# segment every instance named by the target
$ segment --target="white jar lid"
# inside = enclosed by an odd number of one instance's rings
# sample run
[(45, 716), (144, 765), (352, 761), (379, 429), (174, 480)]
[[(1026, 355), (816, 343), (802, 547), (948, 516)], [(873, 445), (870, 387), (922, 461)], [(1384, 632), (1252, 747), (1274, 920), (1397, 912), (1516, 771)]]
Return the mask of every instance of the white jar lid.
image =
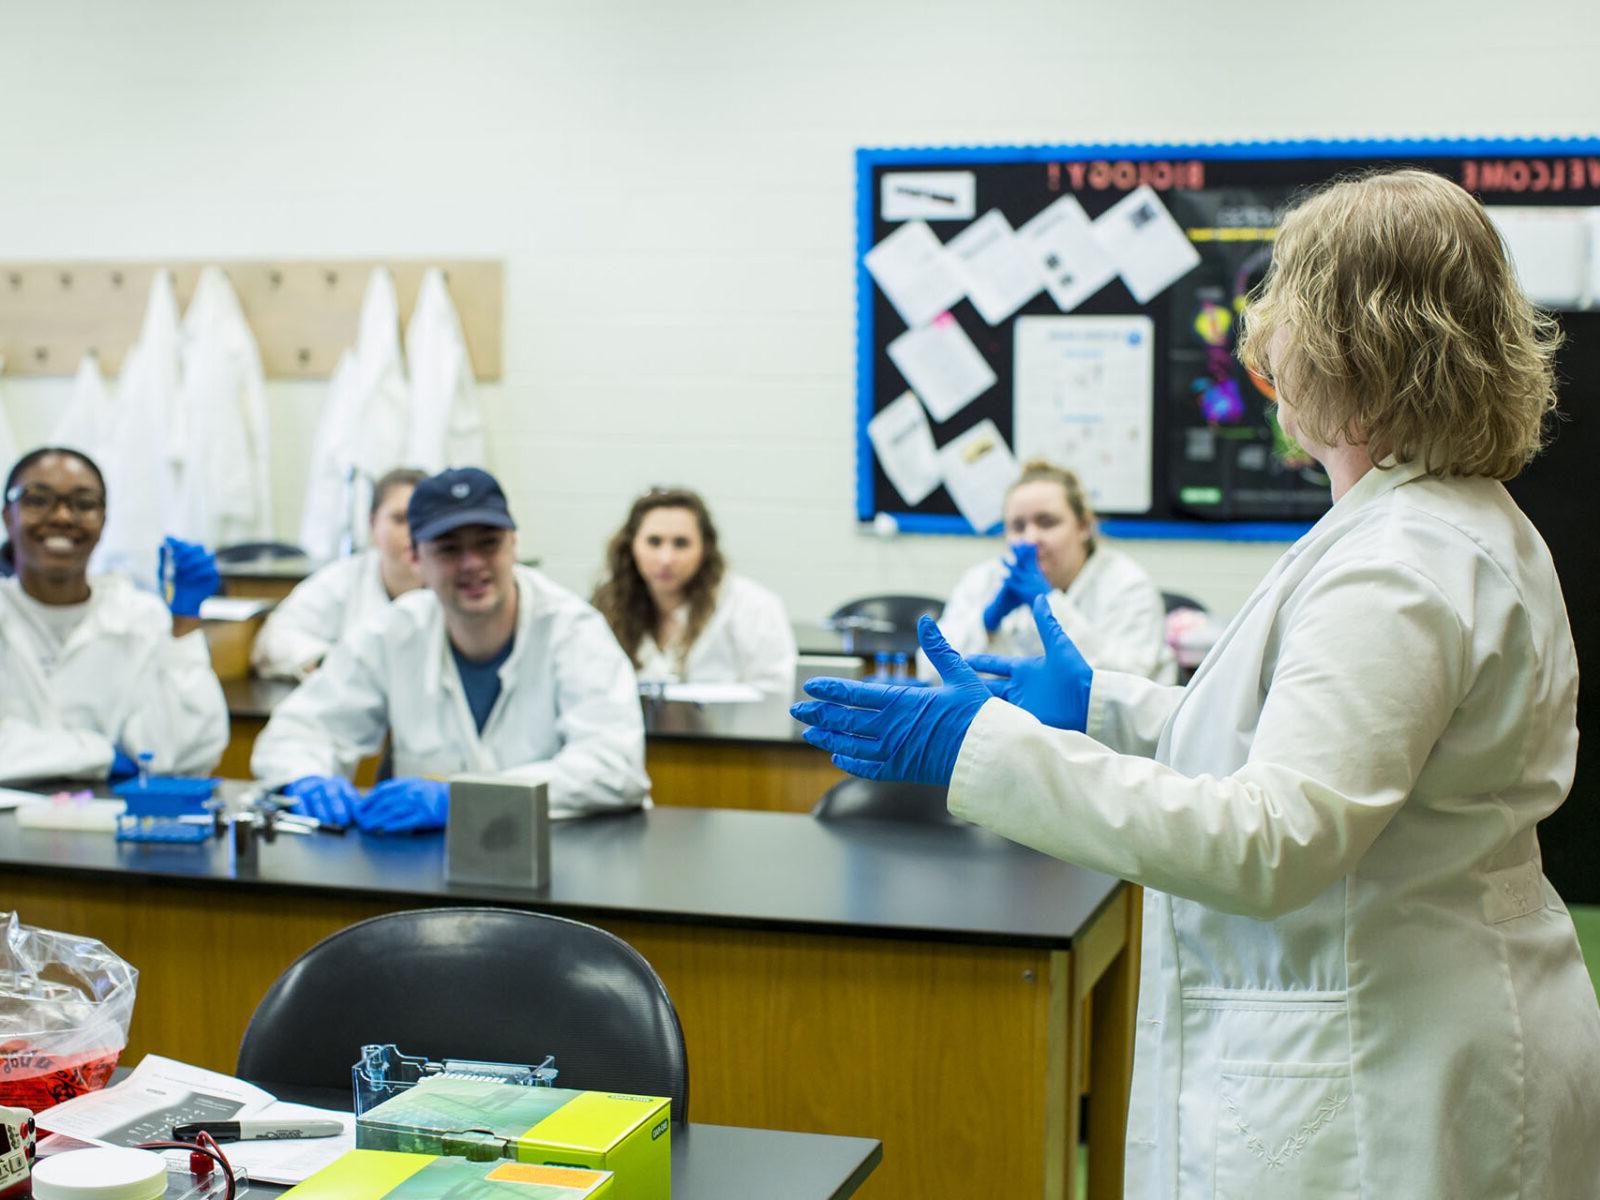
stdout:
[(32, 1183), (34, 1200), (157, 1200), (164, 1195), (168, 1178), (165, 1160), (160, 1154), (143, 1150), (111, 1148), (97, 1148), (66, 1152), (41, 1159), (33, 1167)]

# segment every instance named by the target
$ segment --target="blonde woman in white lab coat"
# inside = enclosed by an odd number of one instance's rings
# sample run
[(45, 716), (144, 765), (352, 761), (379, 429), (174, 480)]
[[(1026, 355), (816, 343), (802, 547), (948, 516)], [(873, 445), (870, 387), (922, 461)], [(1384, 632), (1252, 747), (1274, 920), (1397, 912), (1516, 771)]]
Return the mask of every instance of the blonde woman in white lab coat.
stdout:
[(252, 645), (252, 665), (258, 675), (299, 680), (313, 672), (334, 644), (387, 607), (393, 599), (422, 586), (412, 556), (407, 507), (414, 488), (426, 473), (412, 468), (397, 468), (377, 479), (369, 515), (370, 545), (364, 552), (325, 565), (303, 581), (270, 614)]
[(1269, 572), (1185, 689), (1086, 666), (1041, 603), (1034, 610), (1049, 649), (1042, 659), (998, 664), (1000, 699), (928, 629), (923, 638), (948, 685), (919, 697), (830, 680), (807, 685), (824, 703), (796, 707), (840, 764), (873, 776), (948, 781), (951, 811), (1037, 849), (1145, 885), (1143, 957), (1124, 1195), (1140, 1200), (1236, 1197), (1576, 1200), (1600, 1194), (1600, 1014), (1567, 911), (1542, 873), (1536, 826), (1565, 800), (1575, 767), (1577, 661), (1557, 578), (1545, 544), (1502, 487), (1535, 453), (1552, 399), (1553, 326), (1524, 299), (1495, 230), (1474, 198), (1437, 175), (1402, 170), (1329, 186), (1285, 217), (1262, 291), (1247, 312), (1242, 358), (1278, 388), (1280, 423), (1331, 475), (1335, 505)]
[[(1177, 679), (1175, 659), (1166, 639), (1165, 605), (1151, 577), (1127, 555), (1105, 545), (1098, 539), (1095, 515), (1075, 473), (1038, 458), (1025, 464), (1004, 500), (1003, 523), (1010, 547), (1005, 559), (990, 559), (973, 567), (959, 580), (938, 622), (951, 646), (961, 654), (1037, 655), (1043, 651), (1029, 608), (1034, 595), (1047, 595), (1056, 618), (1094, 668), (1128, 672), (1169, 684)], [(919, 654), (919, 674), (928, 680), (936, 677), (925, 655)]]
[(229, 733), (226, 708), (197, 614), (199, 605), (220, 583), (212, 557), (197, 545), (169, 540), (171, 600), (168, 605), (118, 575), (88, 576), (87, 565), (105, 524), (107, 494), (101, 470), (86, 455), (69, 449), (41, 448), (21, 457), (10, 472), (3, 493), (3, 519), (17, 574), (0, 582), (0, 782), (58, 779), (104, 780), (134, 774), (138, 755), (149, 752), (153, 769), (173, 774), (208, 771), (221, 755)]
[(607, 547), (607, 577), (596, 590), (591, 601), (607, 619), (620, 645), (633, 661), (641, 682), (749, 683), (769, 695), (792, 696), (798, 653), (787, 611), (777, 595), (750, 580), (728, 572), (710, 513), (700, 495), (687, 489), (657, 488), (639, 497)]

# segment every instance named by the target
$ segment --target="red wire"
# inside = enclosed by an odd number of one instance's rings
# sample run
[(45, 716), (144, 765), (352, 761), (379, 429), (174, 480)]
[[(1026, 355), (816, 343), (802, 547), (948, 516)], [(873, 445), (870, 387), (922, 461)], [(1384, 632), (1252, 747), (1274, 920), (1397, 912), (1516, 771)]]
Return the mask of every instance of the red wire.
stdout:
[(209, 1133), (202, 1131), (192, 1143), (172, 1140), (142, 1143), (135, 1148), (150, 1150), (186, 1150), (192, 1154), (202, 1154), (212, 1159), (221, 1167), (225, 1182), (225, 1200), (236, 1200), (236, 1183), (232, 1168), (219, 1146)]

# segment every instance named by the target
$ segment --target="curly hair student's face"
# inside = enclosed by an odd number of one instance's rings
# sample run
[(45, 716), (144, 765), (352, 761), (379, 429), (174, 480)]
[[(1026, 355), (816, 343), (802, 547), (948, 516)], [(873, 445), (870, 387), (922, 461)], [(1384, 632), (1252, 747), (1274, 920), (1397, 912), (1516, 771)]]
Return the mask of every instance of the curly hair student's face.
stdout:
[(660, 596), (676, 596), (684, 591), (699, 571), (705, 556), (704, 538), (696, 514), (686, 507), (656, 507), (644, 513), (631, 543), (635, 566), (653, 594)]
[(1372, 461), (1420, 462), (1433, 474), (1510, 479), (1542, 445), (1545, 416), (1554, 408), (1553, 359), (1560, 337), (1552, 318), (1535, 310), (1520, 288), (1500, 237), (1478, 202), (1451, 181), (1425, 171), (1403, 170), (1336, 182), (1290, 211), (1279, 231), (1271, 268), (1245, 312), (1239, 355), (1248, 367), (1271, 378), (1285, 403), (1285, 415), (1303, 445), (1364, 446)]

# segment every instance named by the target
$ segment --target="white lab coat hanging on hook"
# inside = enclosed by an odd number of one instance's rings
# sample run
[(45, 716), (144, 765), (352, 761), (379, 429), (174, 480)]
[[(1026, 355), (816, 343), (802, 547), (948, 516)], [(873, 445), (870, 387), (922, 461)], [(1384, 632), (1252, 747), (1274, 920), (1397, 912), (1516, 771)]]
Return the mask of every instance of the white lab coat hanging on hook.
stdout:
[(51, 445), (77, 450), (87, 455), (104, 468), (112, 456), (110, 437), (115, 413), (110, 392), (104, 379), (97, 356), (92, 352), (84, 355), (75, 376), (67, 405), (49, 437)]
[(367, 531), (362, 496), (369, 495), (371, 482), (395, 466), (407, 465), (404, 457), (409, 433), (410, 399), (399, 340), (399, 308), (392, 276), (386, 268), (374, 269), (366, 287), (355, 346), (342, 355), (329, 385), (326, 403), (312, 443), (311, 463), (300, 530), (300, 544), (312, 559), (325, 560), (365, 544)]
[(474, 375), (459, 318), (440, 269), (430, 267), (424, 274), (413, 314), (406, 330), (406, 354), (411, 382), (412, 406), (407, 462), (435, 472), (449, 465), (484, 465), (484, 435), (481, 415), (474, 387)]
[(182, 465), (175, 535), (215, 547), (268, 539), (272, 533), (267, 417), (260, 353), (232, 286), (221, 268), (205, 267), (183, 322), (181, 403)]
[(165, 268), (155, 272), (140, 337), (126, 354), (118, 383), (110, 443), (117, 452), (100, 464), (106, 476), (108, 503), (106, 525), (90, 565), (91, 573), (122, 571), (148, 590), (156, 589), (158, 549), (176, 514), (176, 474), (178, 457), (174, 443), (173, 412), (177, 405), (180, 376), (180, 338), (178, 312), (170, 274)]

